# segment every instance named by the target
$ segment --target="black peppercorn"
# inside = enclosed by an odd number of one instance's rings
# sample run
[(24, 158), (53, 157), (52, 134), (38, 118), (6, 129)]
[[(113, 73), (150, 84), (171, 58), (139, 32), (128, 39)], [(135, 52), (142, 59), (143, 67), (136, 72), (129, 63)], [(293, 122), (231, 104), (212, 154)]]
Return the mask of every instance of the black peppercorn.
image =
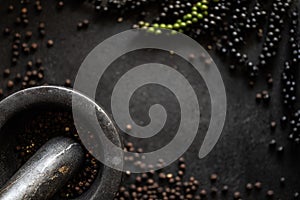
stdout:
[(78, 22), (77, 25), (77, 29), (80, 30), (83, 28), (83, 23), (82, 22)]
[(234, 198), (235, 199), (240, 199), (241, 197), (241, 196), (240, 192), (234, 192), (234, 196), (233, 194)]
[(48, 40), (47, 42), (47, 46), (50, 47), (52, 47), (54, 44), (53, 40)]
[(44, 36), (45, 38), (46, 33), (47, 32), (43, 29), (41, 30), (39, 30), (39, 36), (43, 38)]
[(23, 76), (19, 73), (17, 73), (15, 77), (15, 81), (17, 82), (21, 81), (22, 77)]
[(3, 71), (4, 76), (6, 76), (6, 77), (10, 75), (10, 73), (11, 73), (9, 68), (4, 69), (4, 73)]
[(7, 82), (7, 88), (11, 89), (12, 88), (14, 87), (14, 82), (10, 80)]
[(260, 190), (262, 187), (262, 183), (260, 182), (256, 182), (254, 185), (256, 189)]
[(202, 197), (206, 197), (207, 195), (207, 193), (205, 189), (202, 189), (200, 192), (200, 196)]
[(213, 183), (214, 182), (216, 181), (218, 177), (217, 174), (211, 174), (210, 179)]
[(216, 187), (212, 187), (211, 190), (211, 196), (216, 196), (218, 192), (218, 189)]
[(271, 198), (272, 197), (274, 196), (274, 191), (272, 190), (268, 190), (267, 193), (267, 197)]
[(262, 94), (261, 93), (257, 93), (256, 96), (256, 101), (259, 102), (260, 102), (262, 98)]
[(9, 5), (8, 8), (8, 12), (12, 12), (14, 10), (14, 6), (13, 5)]
[(70, 79), (66, 79), (65, 82), (65, 86), (70, 87), (71, 85), (71, 80)]
[(272, 130), (275, 130), (276, 126), (277, 125), (275, 121), (271, 121), (270, 126)]
[(228, 193), (229, 187), (226, 185), (224, 185), (222, 189), (222, 192), (224, 195)]
[(280, 180), (280, 185), (281, 187), (285, 186), (285, 181), (286, 181), (284, 177), (281, 177)]
[(270, 148), (274, 148), (276, 145), (276, 140), (274, 139), (272, 139), (269, 144)]
[(284, 149), (284, 147), (282, 146), (280, 146), (277, 148), (277, 152), (281, 154), (283, 153)]
[(83, 19), (83, 28), (87, 28), (89, 25), (89, 20), (85, 19), (84, 21)]
[(62, 9), (64, 6), (64, 2), (63, 1), (59, 1), (57, 4), (57, 8), (60, 9)]
[(34, 51), (36, 51), (38, 47), (38, 44), (36, 43), (32, 43), (31, 45), (31, 49)]
[(37, 60), (36, 58), (36, 66), (39, 67), (42, 65), (42, 61), (39, 57)]
[(252, 190), (253, 189), (253, 185), (251, 183), (247, 183), (246, 185), (246, 189), (248, 192)]
[(7, 27), (5, 29), (4, 27), (3, 34), (7, 36), (8, 35), (11, 33), (11, 29)]

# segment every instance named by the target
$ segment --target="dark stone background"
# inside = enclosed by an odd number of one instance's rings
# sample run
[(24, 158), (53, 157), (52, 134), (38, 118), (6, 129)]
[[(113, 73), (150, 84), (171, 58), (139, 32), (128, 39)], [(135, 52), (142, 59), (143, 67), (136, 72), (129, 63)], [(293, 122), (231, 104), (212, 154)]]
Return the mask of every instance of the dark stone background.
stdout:
[[(274, 132), (270, 131), (270, 121), (274, 120), (279, 124), (279, 120), (282, 115), (282, 109), (280, 91), (280, 76), (287, 46), (287, 28), (284, 29), (285, 36), (282, 42), (279, 55), (274, 61), (274, 65), (264, 70), (263, 75), (272, 72), (275, 85), (270, 89), (271, 103), (267, 106), (255, 102), (255, 94), (267, 88), (265, 76), (261, 76), (254, 88), (249, 88), (246, 77), (242, 69), (232, 73), (228, 68), (230, 61), (222, 58), (214, 50), (209, 52), (221, 72), (226, 88), (228, 104), (228, 111), (225, 126), (221, 138), (209, 156), (201, 160), (197, 157), (203, 137), (208, 126), (210, 115), (210, 102), (206, 87), (201, 77), (195, 74), (189, 65), (185, 61), (174, 62), (168, 54), (155, 51), (136, 52), (125, 56), (117, 60), (106, 73), (107, 75), (97, 93), (97, 102), (101, 105), (110, 113), (110, 95), (114, 82), (123, 73), (140, 62), (145, 62), (154, 60), (169, 63), (171, 67), (176, 65), (179, 69), (188, 79), (198, 94), (202, 115), (202, 121), (200, 125), (198, 136), (185, 155), (187, 162), (187, 176), (194, 176), (199, 180), (202, 188), (211, 189), (209, 178), (211, 173), (219, 174), (219, 180), (215, 185), (220, 187), (226, 183), (230, 188), (230, 192), (242, 191), (244, 199), (264, 199), (267, 189), (275, 190), (275, 198), (290, 199), (296, 191), (300, 192), (300, 175), (299, 148), (294, 147), (287, 139), (288, 130), (282, 130), (279, 125)], [(63, 85), (67, 77), (74, 81), (76, 72), (86, 55), (98, 44), (110, 36), (130, 28), (132, 24), (136, 22), (136, 15), (125, 17), (123, 23), (117, 23), (118, 14), (99, 15), (88, 5), (79, 1), (68, 0), (62, 12), (57, 10), (53, 1), (42, 1), (43, 11), (40, 15), (34, 13), (32, 5), (30, 9), (30, 25), (24, 29), (16, 26), (15, 30), (32, 30), (34, 34), (32, 41), (38, 41), (39, 49), (35, 54), (28, 57), (22, 55), (18, 65), (11, 68), (12, 74), (19, 72), (25, 72), (25, 64), (28, 59), (42, 58), (46, 70), (45, 75), (45, 83), (57, 85)], [(146, 123), (150, 121), (147, 117), (147, 106), (159, 102), (163, 104), (171, 115), (167, 122), (165, 129), (160, 134), (160, 140), (150, 141), (139, 141), (142, 146), (147, 142), (147, 149), (154, 149), (162, 146), (171, 139), (179, 125), (178, 103), (172, 94), (164, 88), (153, 86), (140, 88), (135, 94), (131, 102), (132, 115), (138, 123)], [(6, 38), (0, 34), (0, 74), (5, 68), (10, 67), (12, 37)], [(20, 5), (12, 1), (2, 0), (0, 6), (0, 30), (7, 26), (14, 27), (13, 23), (18, 13), (7, 14), (6, 9), (9, 4)], [(249, 182), (253, 183), (260, 180), (264, 186), (261, 192), (255, 192), (249, 198), (245, 193), (245, 185)], [(275, 137), (279, 145), (283, 145), (285, 149), (283, 156), (279, 156), (275, 151), (271, 151), (268, 146), (269, 141)], [(247, 46), (251, 59), (257, 59), (262, 43), (251, 43)], [(45, 21), (47, 35), (43, 40), (38, 37), (37, 27), (39, 21)], [(84, 19), (89, 19), (91, 23), (87, 30), (77, 31), (77, 22)], [(6, 88), (7, 78), (0, 76), (0, 87)], [(55, 43), (51, 49), (46, 47), (47, 39), (53, 39)], [(281, 188), (279, 181), (283, 175), (286, 179), (286, 187)], [(5, 90), (5, 96), (18, 90), (21, 86), (17, 86), (12, 90)], [(169, 172), (176, 170), (176, 164), (168, 167)]]

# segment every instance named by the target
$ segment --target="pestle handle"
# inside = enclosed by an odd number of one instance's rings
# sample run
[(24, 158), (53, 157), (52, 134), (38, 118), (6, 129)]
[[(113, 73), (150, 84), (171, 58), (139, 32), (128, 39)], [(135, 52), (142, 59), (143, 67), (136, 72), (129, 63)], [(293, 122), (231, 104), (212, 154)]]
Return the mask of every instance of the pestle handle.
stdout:
[(28, 160), (4, 186), (0, 191), (0, 200), (48, 200), (61, 189), (80, 167), (84, 159), (84, 155), (82, 147), (72, 139), (63, 137), (58, 137), (49, 141), (37, 151), (35, 155)]

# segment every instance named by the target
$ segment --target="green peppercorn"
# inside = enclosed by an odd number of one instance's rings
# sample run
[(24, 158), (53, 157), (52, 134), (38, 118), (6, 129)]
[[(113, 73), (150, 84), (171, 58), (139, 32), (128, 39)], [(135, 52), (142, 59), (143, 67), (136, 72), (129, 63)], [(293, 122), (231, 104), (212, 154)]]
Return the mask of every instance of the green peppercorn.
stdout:
[(154, 24), (153, 25), (154, 28), (159, 28), (159, 24), (156, 23)]
[(186, 22), (181, 22), (180, 25), (182, 27), (186, 27), (187, 23), (186, 25)]
[(198, 12), (197, 11), (193, 11), (192, 14), (193, 16), (197, 16), (198, 14)]
[(161, 34), (163, 32), (159, 29), (158, 28), (155, 32), (155, 34)]
[(153, 33), (155, 32), (155, 28), (153, 27), (149, 27), (147, 31)]
[(198, 19), (203, 19), (203, 15), (200, 13), (197, 15)]
[(186, 15), (186, 19), (191, 19), (192, 17), (192, 13), (191, 15), (190, 13)]
[(166, 28), (166, 25), (164, 24), (160, 24), (160, 28)]
[(176, 22), (173, 26), (173, 28), (178, 29), (180, 28), (180, 25), (177, 23)]
[(167, 29), (173, 29), (173, 25), (169, 24), (167, 25)]
[(198, 21), (198, 19), (197, 18), (193, 18), (192, 21), (193, 23), (197, 23)]
[(206, 5), (202, 5), (201, 8), (201, 10), (207, 10), (208, 8), (208, 6)]

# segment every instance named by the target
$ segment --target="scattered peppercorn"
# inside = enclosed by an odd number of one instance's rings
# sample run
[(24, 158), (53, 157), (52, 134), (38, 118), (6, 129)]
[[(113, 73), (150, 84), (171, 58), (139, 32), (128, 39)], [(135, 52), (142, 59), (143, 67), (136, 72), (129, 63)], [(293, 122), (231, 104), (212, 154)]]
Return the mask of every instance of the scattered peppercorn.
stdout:
[(38, 46), (38, 44), (36, 43), (32, 43), (31, 45), (31, 49), (35, 51), (37, 50)]
[(280, 180), (280, 185), (281, 187), (285, 186), (285, 181), (286, 181), (284, 177), (281, 177)]
[(240, 199), (241, 197), (241, 196), (240, 192), (234, 192), (234, 199)]
[(62, 9), (64, 6), (64, 2), (63, 1), (59, 1), (57, 4), (57, 8), (60, 9)]
[(71, 80), (70, 79), (66, 79), (65, 82), (65, 86), (70, 87), (71, 85)]
[(83, 27), (86, 28), (89, 26), (89, 20), (85, 19), (83, 21)]
[(10, 80), (7, 82), (7, 88), (11, 89), (12, 88), (14, 87), (14, 82)]
[(78, 22), (77, 25), (77, 29), (80, 30), (83, 28), (83, 23), (82, 22)]
[(262, 183), (260, 182), (256, 182), (254, 185), (257, 190), (260, 190), (262, 187)]
[(47, 42), (47, 46), (50, 47), (52, 47), (54, 45), (54, 41), (52, 40), (48, 40)]
[(276, 123), (275, 121), (271, 121), (270, 126), (273, 131), (275, 129), (277, 124)]
[(217, 174), (211, 174), (210, 179), (213, 183), (214, 182), (216, 181), (218, 177)]
[(11, 73), (9, 68), (5, 68), (7, 69), (4, 69), (4, 76), (6, 76), (6, 77), (10, 75), (10, 73)]
[(268, 190), (267, 193), (267, 197), (273, 197), (274, 195), (274, 191), (272, 190)]

